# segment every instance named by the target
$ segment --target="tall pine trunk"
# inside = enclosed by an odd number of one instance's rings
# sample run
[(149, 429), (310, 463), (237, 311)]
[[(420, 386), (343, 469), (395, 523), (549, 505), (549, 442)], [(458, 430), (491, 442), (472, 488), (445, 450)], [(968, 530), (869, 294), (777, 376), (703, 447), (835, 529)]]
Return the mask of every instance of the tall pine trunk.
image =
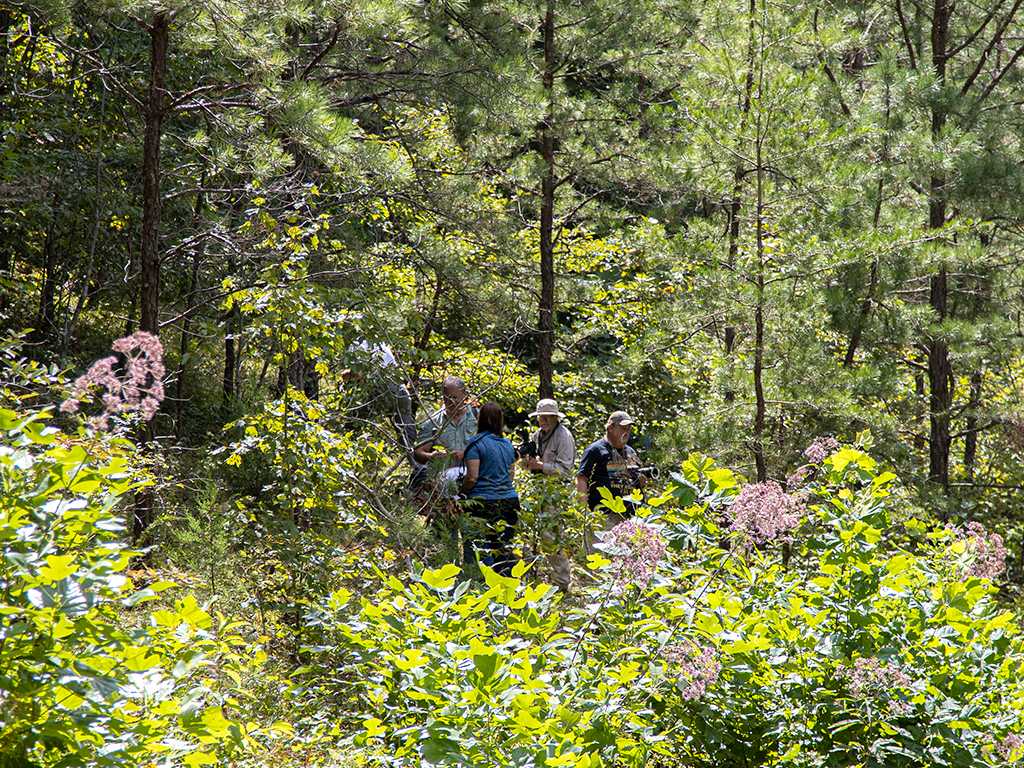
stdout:
[(166, 82), (169, 27), (169, 17), (164, 11), (154, 15), (149, 31), (151, 49), (149, 90), (144, 113), (143, 181), (143, 204), (141, 240), (140, 319), (139, 329), (156, 335), (159, 331), (160, 269), (159, 239), (161, 208), (161, 192), (160, 188), (162, 127), (166, 109)]
[[(149, 28), (151, 52), (148, 96), (144, 111), (143, 180), (143, 205), (140, 262), (139, 329), (155, 335), (159, 334), (160, 266), (159, 240), (161, 205), (160, 174), (162, 126), (166, 108), (166, 89), (167, 58), (170, 20), (166, 12), (155, 13)], [(132, 530), (134, 540), (138, 541), (154, 518), (154, 498), (151, 489), (141, 489), (136, 496)], [(151, 437), (151, 425), (143, 430), (140, 442), (147, 443)]]
[(544, 60), (543, 85), (547, 100), (547, 109), (541, 134), (541, 152), (544, 166), (541, 195), (542, 196), (539, 234), (541, 290), (539, 303), (538, 346), (539, 397), (548, 398), (553, 396), (553, 365), (555, 296), (554, 243), (553, 236), (556, 180), (553, 124), (554, 118), (555, 28), (554, 0), (547, 0), (545, 17), (543, 23), (543, 42)]
[[(732, 194), (728, 209), (727, 234), (728, 238), (727, 257), (727, 264), (730, 275), (734, 272), (739, 248), (741, 201), (745, 171), (742, 162), (738, 161), (734, 170)], [(750, 0), (749, 5), (748, 36), (748, 46), (743, 96), (740, 107), (741, 108), (738, 151), (742, 151), (750, 111), (754, 80), (756, 0)], [(735, 402), (735, 386), (734, 382), (736, 327), (728, 320), (724, 330), (724, 349), (727, 371), (727, 380), (723, 398), (726, 403)]]
[[(948, 493), (949, 484), (949, 459), (951, 440), (950, 420), (953, 397), (953, 376), (944, 329), (937, 327), (926, 339), (929, 393), (929, 480), (939, 485)], [(940, 86), (945, 86), (950, 16), (949, 0), (934, 0), (931, 24), (931, 42), (933, 71)], [(933, 173), (930, 179), (928, 227), (932, 229), (940, 229), (945, 225), (947, 201), (946, 177), (941, 173)], [(929, 280), (929, 303), (938, 323), (942, 323), (947, 317), (948, 287), (947, 271), (943, 265)], [(946, 108), (942, 102), (935, 102), (931, 109), (931, 137), (933, 145), (938, 144), (947, 119)]]

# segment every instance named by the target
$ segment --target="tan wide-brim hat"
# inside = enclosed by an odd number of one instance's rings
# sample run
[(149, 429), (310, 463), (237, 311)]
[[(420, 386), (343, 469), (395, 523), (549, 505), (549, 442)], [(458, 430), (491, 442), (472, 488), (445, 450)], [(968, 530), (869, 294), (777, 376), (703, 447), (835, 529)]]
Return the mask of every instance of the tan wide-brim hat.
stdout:
[(553, 415), (561, 419), (567, 416), (559, 410), (557, 402), (553, 399), (541, 399), (537, 404), (535, 411), (529, 414), (530, 418), (542, 415)]

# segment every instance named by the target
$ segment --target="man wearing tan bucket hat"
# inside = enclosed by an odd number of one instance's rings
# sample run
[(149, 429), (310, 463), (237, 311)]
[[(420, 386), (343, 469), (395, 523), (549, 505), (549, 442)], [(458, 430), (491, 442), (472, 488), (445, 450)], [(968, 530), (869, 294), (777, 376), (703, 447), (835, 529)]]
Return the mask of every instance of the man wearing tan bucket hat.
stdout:
[(565, 417), (555, 400), (547, 398), (539, 401), (536, 408), (529, 416), (538, 419), (540, 429), (532, 434), (524, 447), (523, 464), (533, 474), (551, 477), (546, 491), (548, 500), (544, 507), (544, 514), (554, 519), (552, 528), (544, 534), (545, 548), (554, 548), (546, 558), (552, 582), (567, 593), (571, 588), (571, 562), (564, 545), (564, 533), (561, 517), (564, 513), (564, 502), (559, 504), (559, 496), (563, 501), (567, 491), (565, 487), (575, 465), (575, 442), (571, 433), (562, 421)]
[(545, 474), (566, 476), (573, 469), (575, 462), (575, 443), (572, 435), (562, 422), (566, 415), (559, 410), (557, 402), (553, 399), (542, 399), (537, 404), (535, 411), (530, 413), (529, 417), (538, 419), (540, 429), (531, 436), (534, 455), (525, 457), (526, 468), (532, 472), (541, 472)]

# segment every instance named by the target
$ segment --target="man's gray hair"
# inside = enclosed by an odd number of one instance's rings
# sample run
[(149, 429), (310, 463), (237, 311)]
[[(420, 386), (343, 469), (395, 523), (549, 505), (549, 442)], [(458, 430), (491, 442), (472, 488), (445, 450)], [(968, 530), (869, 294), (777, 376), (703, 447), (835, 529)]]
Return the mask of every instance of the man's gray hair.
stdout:
[(456, 376), (448, 376), (443, 380), (442, 389), (446, 389), (450, 387), (456, 387), (466, 392), (466, 386), (463, 380)]

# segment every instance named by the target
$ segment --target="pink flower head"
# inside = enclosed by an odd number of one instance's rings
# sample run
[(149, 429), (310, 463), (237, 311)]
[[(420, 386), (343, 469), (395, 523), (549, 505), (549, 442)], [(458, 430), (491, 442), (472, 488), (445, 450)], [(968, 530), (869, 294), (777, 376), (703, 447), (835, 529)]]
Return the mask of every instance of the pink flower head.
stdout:
[(694, 700), (703, 696), (709, 686), (713, 685), (719, 677), (721, 666), (716, 650), (709, 646), (702, 646), (690, 640), (688, 643), (666, 646), (662, 652), (664, 660), (670, 664), (678, 667), (680, 681), (684, 683), (682, 697), (687, 700)]
[(99, 398), (103, 405), (103, 412), (89, 421), (95, 429), (106, 429), (109, 424), (109, 416), (137, 411), (147, 422), (155, 415), (164, 396), (163, 379), (165, 372), (162, 347), (158, 339), (151, 334), (141, 331), (113, 342), (111, 349), (126, 358), (121, 367), (117, 356), (109, 356), (98, 360), (73, 383), (71, 397), (63, 402), (60, 409), (64, 413), (76, 413), (83, 401), (91, 399), (93, 391), (99, 391)]
[(846, 680), (852, 695), (858, 698), (869, 698), (882, 692), (890, 692), (894, 689), (906, 688), (910, 686), (911, 680), (904, 670), (897, 664), (891, 662), (884, 664), (874, 657), (862, 657), (855, 660), (852, 666), (842, 665), (838, 668), (839, 675)]
[(615, 560), (616, 568), (616, 583), (620, 586), (635, 584), (642, 587), (647, 585), (656, 571), (659, 562), (664, 555), (667, 548), (667, 542), (658, 530), (644, 523), (632, 518), (618, 524), (605, 535), (603, 542), (617, 549)]
[(961, 535), (966, 538), (967, 549), (971, 557), (971, 561), (966, 570), (966, 575), (979, 578), (996, 579), (1005, 572), (1007, 552), (1002, 537), (996, 533), (988, 533), (984, 526), (974, 521), (968, 523)]
[(761, 483), (751, 484), (744, 487), (728, 509), (727, 514), (730, 521), (729, 529), (758, 544), (764, 544), (779, 538), (788, 539), (790, 533), (801, 521), (803, 512), (801, 504), (783, 490), (774, 480)]
[(812, 473), (812, 467), (808, 465), (802, 465), (786, 478), (786, 487), (788, 491), (793, 491), (803, 485)]
[(997, 751), (1003, 759), (1009, 761), (1014, 755), (1018, 755), (1024, 746), (1024, 738), (1015, 733), (1007, 735), (997, 746)]
[(803, 454), (808, 461), (813, 464), (818, 464), (824, 461), (830, 455), (840, 448), (840, 444), (834, 437), (828, 436), (816, 438), (805, 450)]

